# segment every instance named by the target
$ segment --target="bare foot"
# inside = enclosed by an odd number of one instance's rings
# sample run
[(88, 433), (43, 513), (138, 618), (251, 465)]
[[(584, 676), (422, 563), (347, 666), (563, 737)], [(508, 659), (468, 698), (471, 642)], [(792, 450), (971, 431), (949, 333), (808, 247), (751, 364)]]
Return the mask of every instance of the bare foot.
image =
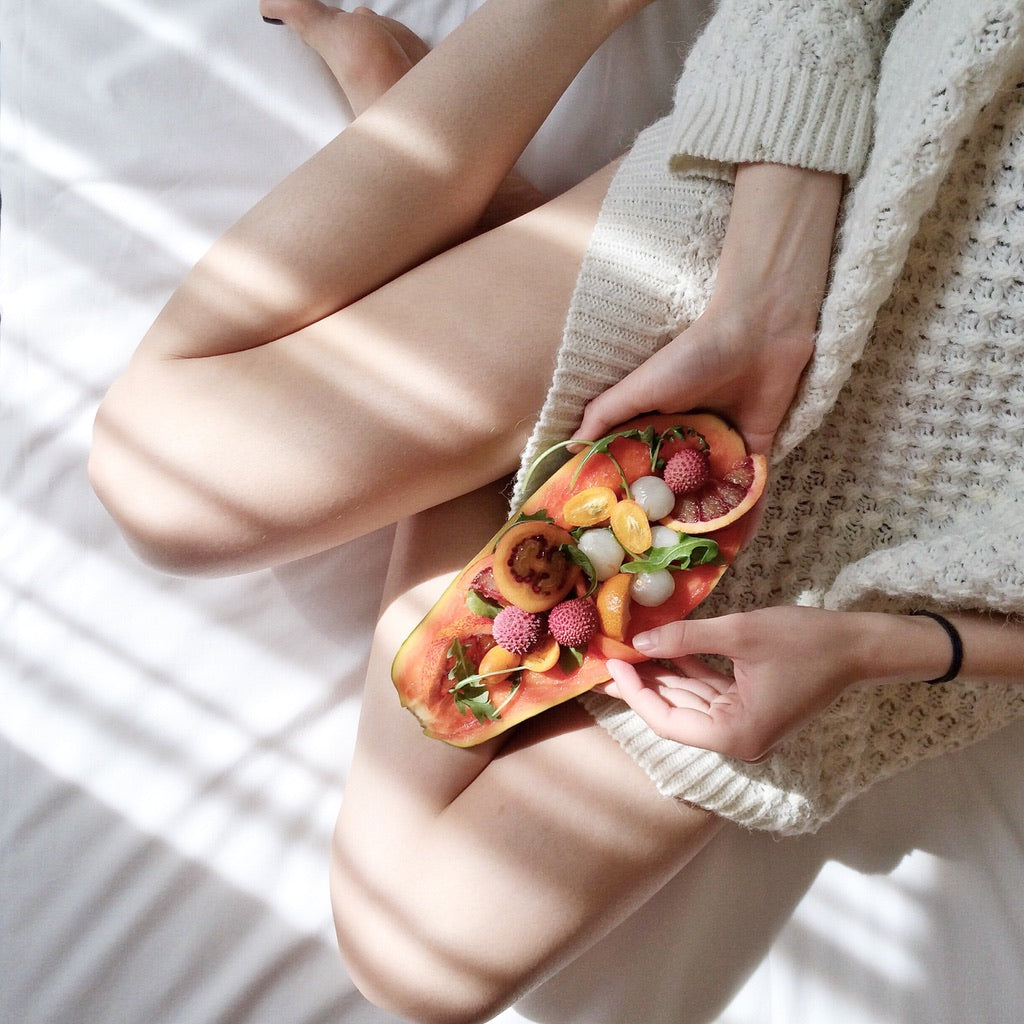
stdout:
[(355, 115), (360, 114), (386, 91), (430, 50), (422, 39), (398, 21), (378, 15), (364, 6), (347, 13), (314, 0), (260, 0), (260, 12), (264, 17), (284, 23), (294, 30), (302, 40), (321, 56), (339, 83)]
[[(362, 113), (430, 51), (428, 45), (406, 26), (361, 6), (350, 12), (342, 11), (315, 0), (260, 0), (260, 12), (264, 17), (287, 25), (325, 61), (339, 83), (355, 115)], [(478, 232), (495, 227), (542, 204), (547, 199), (529, 182), (513, 171), (501, 184), (476, 228)]]

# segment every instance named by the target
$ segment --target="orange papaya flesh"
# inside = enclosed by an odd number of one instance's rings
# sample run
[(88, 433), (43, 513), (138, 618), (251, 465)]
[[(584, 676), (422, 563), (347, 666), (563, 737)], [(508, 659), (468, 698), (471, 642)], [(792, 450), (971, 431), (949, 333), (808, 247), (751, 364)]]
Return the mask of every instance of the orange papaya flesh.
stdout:
[[(523, 669), (504, 679), (496, 676), (476, 680), (477, 690), (461, 686), (452, 647), (456, 642), (470, 663), (476, 664), (493, 642), (491, 618), (471, 612), (465, 600), (475, 578), (494, 564), (494, 548), (508, 528), (507, 523), (454, 580), (402, 645), (392, 664), (392, 677), (402, 704), (416, 716), (426, 735), (463, 748), (479, 744), (541, 712), (589, 690), (610, 678), (606, 663), (611, 658), (637, 663), (646, 660), (631, 645), (597, 633), (582, 653), (582, 663), (566, 657), (544, 672)], [(610, 444), (611, 458), (601, 452), (592, 456), (577, 474), (584, 452), (567, 462), (526, 500), (516, 517), (545, 511), (549, 519), (566, 530), (572, 527), (561, 514), (568, 499), (587, 487), (606, 486), (623, 495), (621, 472), (629, 482), (651, 473), (650, 449), (645, 442), (620, 437)], [(717, 562), (674, 572), (676, 588), (669, 600), (656, 608), (630, 604), (629, 636), (684, 618), (708, 596), (748, 538), (754, 520), (748, 514), (709, 535), (719, 546)], [(660, 454), (666, 459), (682, 446), (707, 444), (709, 460), (714, 470), (730, 466), (747, 454), (742, 439), (719, 418), (708, 414), (658, 415), (637, 418), (619, 430), (653, 426), (658, 433), (676, 425), (692, 428), (682, 440), (666, 440)]]

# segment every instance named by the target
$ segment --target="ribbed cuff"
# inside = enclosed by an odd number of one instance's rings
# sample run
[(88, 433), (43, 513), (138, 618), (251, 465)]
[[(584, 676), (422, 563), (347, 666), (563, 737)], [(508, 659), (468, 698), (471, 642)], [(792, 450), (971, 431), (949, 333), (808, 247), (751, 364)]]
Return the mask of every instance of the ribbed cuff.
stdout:
[(745, 162), (771, 162), (857, 176), (864, 165), (872, 136), (874, 83), (853, 84), (816, 68), (781, 68), (764, 77), (746, 74), (716, 77), (713, 88), (700, 88), (684, 74), (677, 88), (671, 140), (671, 167), (676, 172), (692, 171), (730, 178), (732, 165)]

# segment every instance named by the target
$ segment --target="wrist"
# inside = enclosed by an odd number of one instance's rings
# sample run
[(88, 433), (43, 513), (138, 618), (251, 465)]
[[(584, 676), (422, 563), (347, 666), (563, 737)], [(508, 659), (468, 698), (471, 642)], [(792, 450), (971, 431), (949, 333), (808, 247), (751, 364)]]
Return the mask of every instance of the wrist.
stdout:
[(939, 623), (928, 617), (885, 613), (849, 613), (856, 616), (856, 621), (851, 624), (856, 632), (855, 651), (856, 674), (862, 681), (879, 683), (934, 680), (942, 677), (950, 669), (953, 650), (949, 635)]
[(840, 175), (803, 168), (770, 164), (743, 164), (737, 170), (732, 204), (712, 303), (718, 301), (734, 310), (742, 310), (765, 334), (814, 333), (827, 283), (837, 216), (844, 180)]

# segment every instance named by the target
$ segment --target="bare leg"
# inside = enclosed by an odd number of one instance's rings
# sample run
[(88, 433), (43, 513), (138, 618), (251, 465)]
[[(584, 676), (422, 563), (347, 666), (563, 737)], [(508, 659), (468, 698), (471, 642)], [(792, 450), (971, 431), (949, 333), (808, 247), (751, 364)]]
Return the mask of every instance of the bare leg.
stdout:
[[(289, 26), (323, 58), (342, 88), (354, 115), (362, 114), (429, 52), (427, 44), (406, 26), (393, 19), (378, 15), (367, 8), (357, 8), (350, 13), (313, 0), (263, 0), (260, 12)], [(546, 197), (521, 175), (513, 171), (501, 182), (475, 230), (488, 230), (516, 217), (541, 204)]]
[[(179, 288), (140, 348), (143, 354), (178, 358), (222, 354), (276, 340), (333, 312), (470, 234), (503, 180), (559, 97), (596, 48), (643, 0), (490, 0), (405, 74), (342, 133), (273, 190), (218, 241)], [(336, 31), (366, 24), (361, 15), (329, 19)]]
[(382, 616), (375, 639), (354, 762), (335, 837), (332, 888), (340, 946), (353, 978), (371, 1000), (417, 1021), (485, 1020), (579, 954), (658, 890), (704, 845), (721, 824), (713, 816), (659, 796), (641, 771), (573, 701), (520, 727), (507, 739), (463, 751), (423, 737), (413, 717), (400, 706), (389, 678), (389, 662), (398, 644), (456, 570), (484, 543), (504, 516), (493, 487), (428, 512), (400, 526)]
[[(607, 172), (526, 215), (394, 277), (452, 234), (468, 233), (530, 136), (591, 49), (642, 0), (521, 0), (514, 4), (491, 1), (434, 51), (419, 61), (328, 148), (288, 179), (222, 239), (176, 292), (99, 409), (90, 472), (97, 491), (143, 557), (176, 572), (238, 572), (310, 554), (480, 485), (511, 469), (544, 396), (581, 256), (610, 177)], [(395, 125), (408, 127), (432, 155), (428, 160), (386, 142)], [(347, 15), (347, 24), (370, 22), (366, 15)], [(309, 7), (313, 0), (278, 0)]]
[(478, 486), (514, 468), (547, 390), (577, 272), (608, 178), (607, 171), (526, 216), (446, 252), (315, 325), (282, 340), (239, 352), (203, 359), (140, 360), (111, 388), (98, 417), (91, 470), (94, 486), (141, 555), (162, 568), (180, 573), (221, 573), (251, 570), (324, 550)]

